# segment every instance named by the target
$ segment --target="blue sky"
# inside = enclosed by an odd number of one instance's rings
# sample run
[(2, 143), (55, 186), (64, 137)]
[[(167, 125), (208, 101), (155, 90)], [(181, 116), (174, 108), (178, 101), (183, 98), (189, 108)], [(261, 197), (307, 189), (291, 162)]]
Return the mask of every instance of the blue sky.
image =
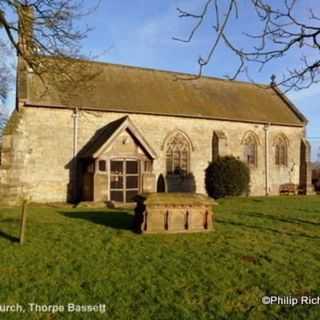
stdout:
[[(198, 69), (197, 60), (200, 55), (205, 56), (214, 34), (210, 24), (211, 16), (191, 43), (185, 45), (171, 39), (175, 36), (186, 37), (192, 26), (191, 22), (177, 18), (176, 8), (190, 9), (199, 12), (203, 0), (160, 0), (156, 1), (144, 0), (120, 0), (116, 1), (102, 0), (99, 9), (90, 16), (80, 22), (94, 28), (83, 44), (85, 53), (90, 54), (98, 60), (109, 62), (184, 72), (197, 73)], [(290, 92), (289, 97), (305, 115), (310, 121), (307, 130), (308, 137), (320, 137), (320, 107), (317, 102), (320, 98), (320, 84), (315, 84), (311, 88), (296, 92)], [(242, 48), (249, 44), (249, 39), (243, 36), (242, 32), (258, 32), (252, 10), (247, 1), (242, 1), (239, 8), (241, 19), (235, 20), (228, 29), (233, 38)], [(212, 62), (205, 68), (205, 75), (220, 77), (235, 70), (239, 60), (223, 47), (219, 47)], [(258, 72), (256, 65), (251, 68), (250, 76), (257, 82), (270, 83), (270, 77), (273, 73), (279, 75), (296, 62), (299, 57), (296, 51), (283, 59), (267, 66), (262, 72)], [(310, 140), (313, 144), (313, 158), (315, 159), (317, 149), (320, 145), (320, 140)], [(311, 0), (299, 1), (305, 5), (311, 4), (314, 9), (315, 1)], [(300, 15), (307, 17), (307, 13), (301, 6)], [(275, 5), (280, 0), (274, 0)], [(247, 80), (244, 76), (239, 79)], [(86, 1), (91, 5), (92, 1)]]

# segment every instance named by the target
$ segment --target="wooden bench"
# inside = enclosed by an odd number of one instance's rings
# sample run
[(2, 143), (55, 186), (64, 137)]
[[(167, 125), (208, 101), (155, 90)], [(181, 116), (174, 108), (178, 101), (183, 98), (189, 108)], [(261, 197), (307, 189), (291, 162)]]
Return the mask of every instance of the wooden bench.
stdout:
[(289, 194), (296, 195), (297, 193), (297, 185), (296, 185), (293, 183), (288, 183), (280, 185), (279, 190), (280, 195), (291, 195)]

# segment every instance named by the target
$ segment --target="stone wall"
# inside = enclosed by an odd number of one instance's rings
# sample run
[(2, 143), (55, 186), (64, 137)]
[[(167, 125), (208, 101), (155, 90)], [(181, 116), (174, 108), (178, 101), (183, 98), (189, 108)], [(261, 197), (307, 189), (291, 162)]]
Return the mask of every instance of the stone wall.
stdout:
[[(78, 141), (74, 146), (74, 125), (73, 110), (25, 107), (19, 114), (19, 118), (10, 133), (6, 134), (3, 141), (4, 152), (2, 164), (0, 168), (0, 197), (9, 201), (14, 201), (21, 190), (31, 195), (34, 202), (68, 201), (70, 193), (70, 187), (74, 178), (71, 173), (74, 153), (80, 150), (92, 137), (96, 131), (110, 122), (118, 119), (126, 114), (106, 112), (80, 111), (80, 116), (78, 122)], [(241, 140), (244, 134), (249, 130), (254, 131), (259, 138), (257, 167), (251, 170), (251, 195), (265, 195), (265, 134), (264, 125), (245, 123), (176, 117), (129, 114), (130, 118), (157, 154), (158, 158), (154, 163), (153, 168), (157, 178), (161, 174), (165, 175), (166, 155), (163, 146), (164, 140), (172, 132), (179, 130), (185, 133), (191, 141), (193, 146), (190, 157), (190, 168), (195, 180), (195, 191), (199, 193), (205, 193), (204, 180), (204, 171), (212, 157), (212, 135), (215, 130), (222, 131), (226, 137), (223, 154), (231, 154), (243, 160), (243, 146)], [(288, 182), (299, 183), (300, 149), (300, 142), (304, 135), (304, 128), (300, 128), (280, 126), (271, 126), (269, 130), (269, 194), (278, 194), (279, 184)], [(288, 167), (277, 167), (274, 162), (274, 148), (271, 140), (279, 133), (285, 134), (289, 140), (288, 161)]]

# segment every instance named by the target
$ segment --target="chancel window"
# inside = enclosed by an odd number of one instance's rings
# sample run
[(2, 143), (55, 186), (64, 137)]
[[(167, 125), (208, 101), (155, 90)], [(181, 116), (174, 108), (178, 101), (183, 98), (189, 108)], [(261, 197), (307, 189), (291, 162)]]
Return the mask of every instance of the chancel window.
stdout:
[(189, 143), (183, 134), (177, 133), (170, 139), (167, 144), (166, 155), (166, 162), (167, 174), (184, 174), (188, 173), (189, 169), (190, 149)]
[(281, 136), (279, 136), (275, 139), (274, 143), (275, 153), (275, 164), (281, 166), (287, 166), (288, 153), (287, 149), (287, 143), (285, 138)]
[(242, 144), (244, 145), (244, 159), (248, 166), (252, 167), (256, 167), (257, 165), (257, 140), (254, 134), (252, 133), (248, 133), (243, 140)]

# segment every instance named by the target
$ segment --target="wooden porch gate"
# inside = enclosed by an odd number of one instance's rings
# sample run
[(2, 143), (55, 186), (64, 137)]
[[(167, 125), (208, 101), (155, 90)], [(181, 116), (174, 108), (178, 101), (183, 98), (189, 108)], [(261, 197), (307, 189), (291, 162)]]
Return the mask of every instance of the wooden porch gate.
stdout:
[(140, 187), (140, 163), (138, 160), (126, 159), (121, 159), (117, 160), (110, 160), (110, 197), (111, 201), (121, 202), (125, 203), (129, 202), (133, 202), (134, 197), (139, 193)]

